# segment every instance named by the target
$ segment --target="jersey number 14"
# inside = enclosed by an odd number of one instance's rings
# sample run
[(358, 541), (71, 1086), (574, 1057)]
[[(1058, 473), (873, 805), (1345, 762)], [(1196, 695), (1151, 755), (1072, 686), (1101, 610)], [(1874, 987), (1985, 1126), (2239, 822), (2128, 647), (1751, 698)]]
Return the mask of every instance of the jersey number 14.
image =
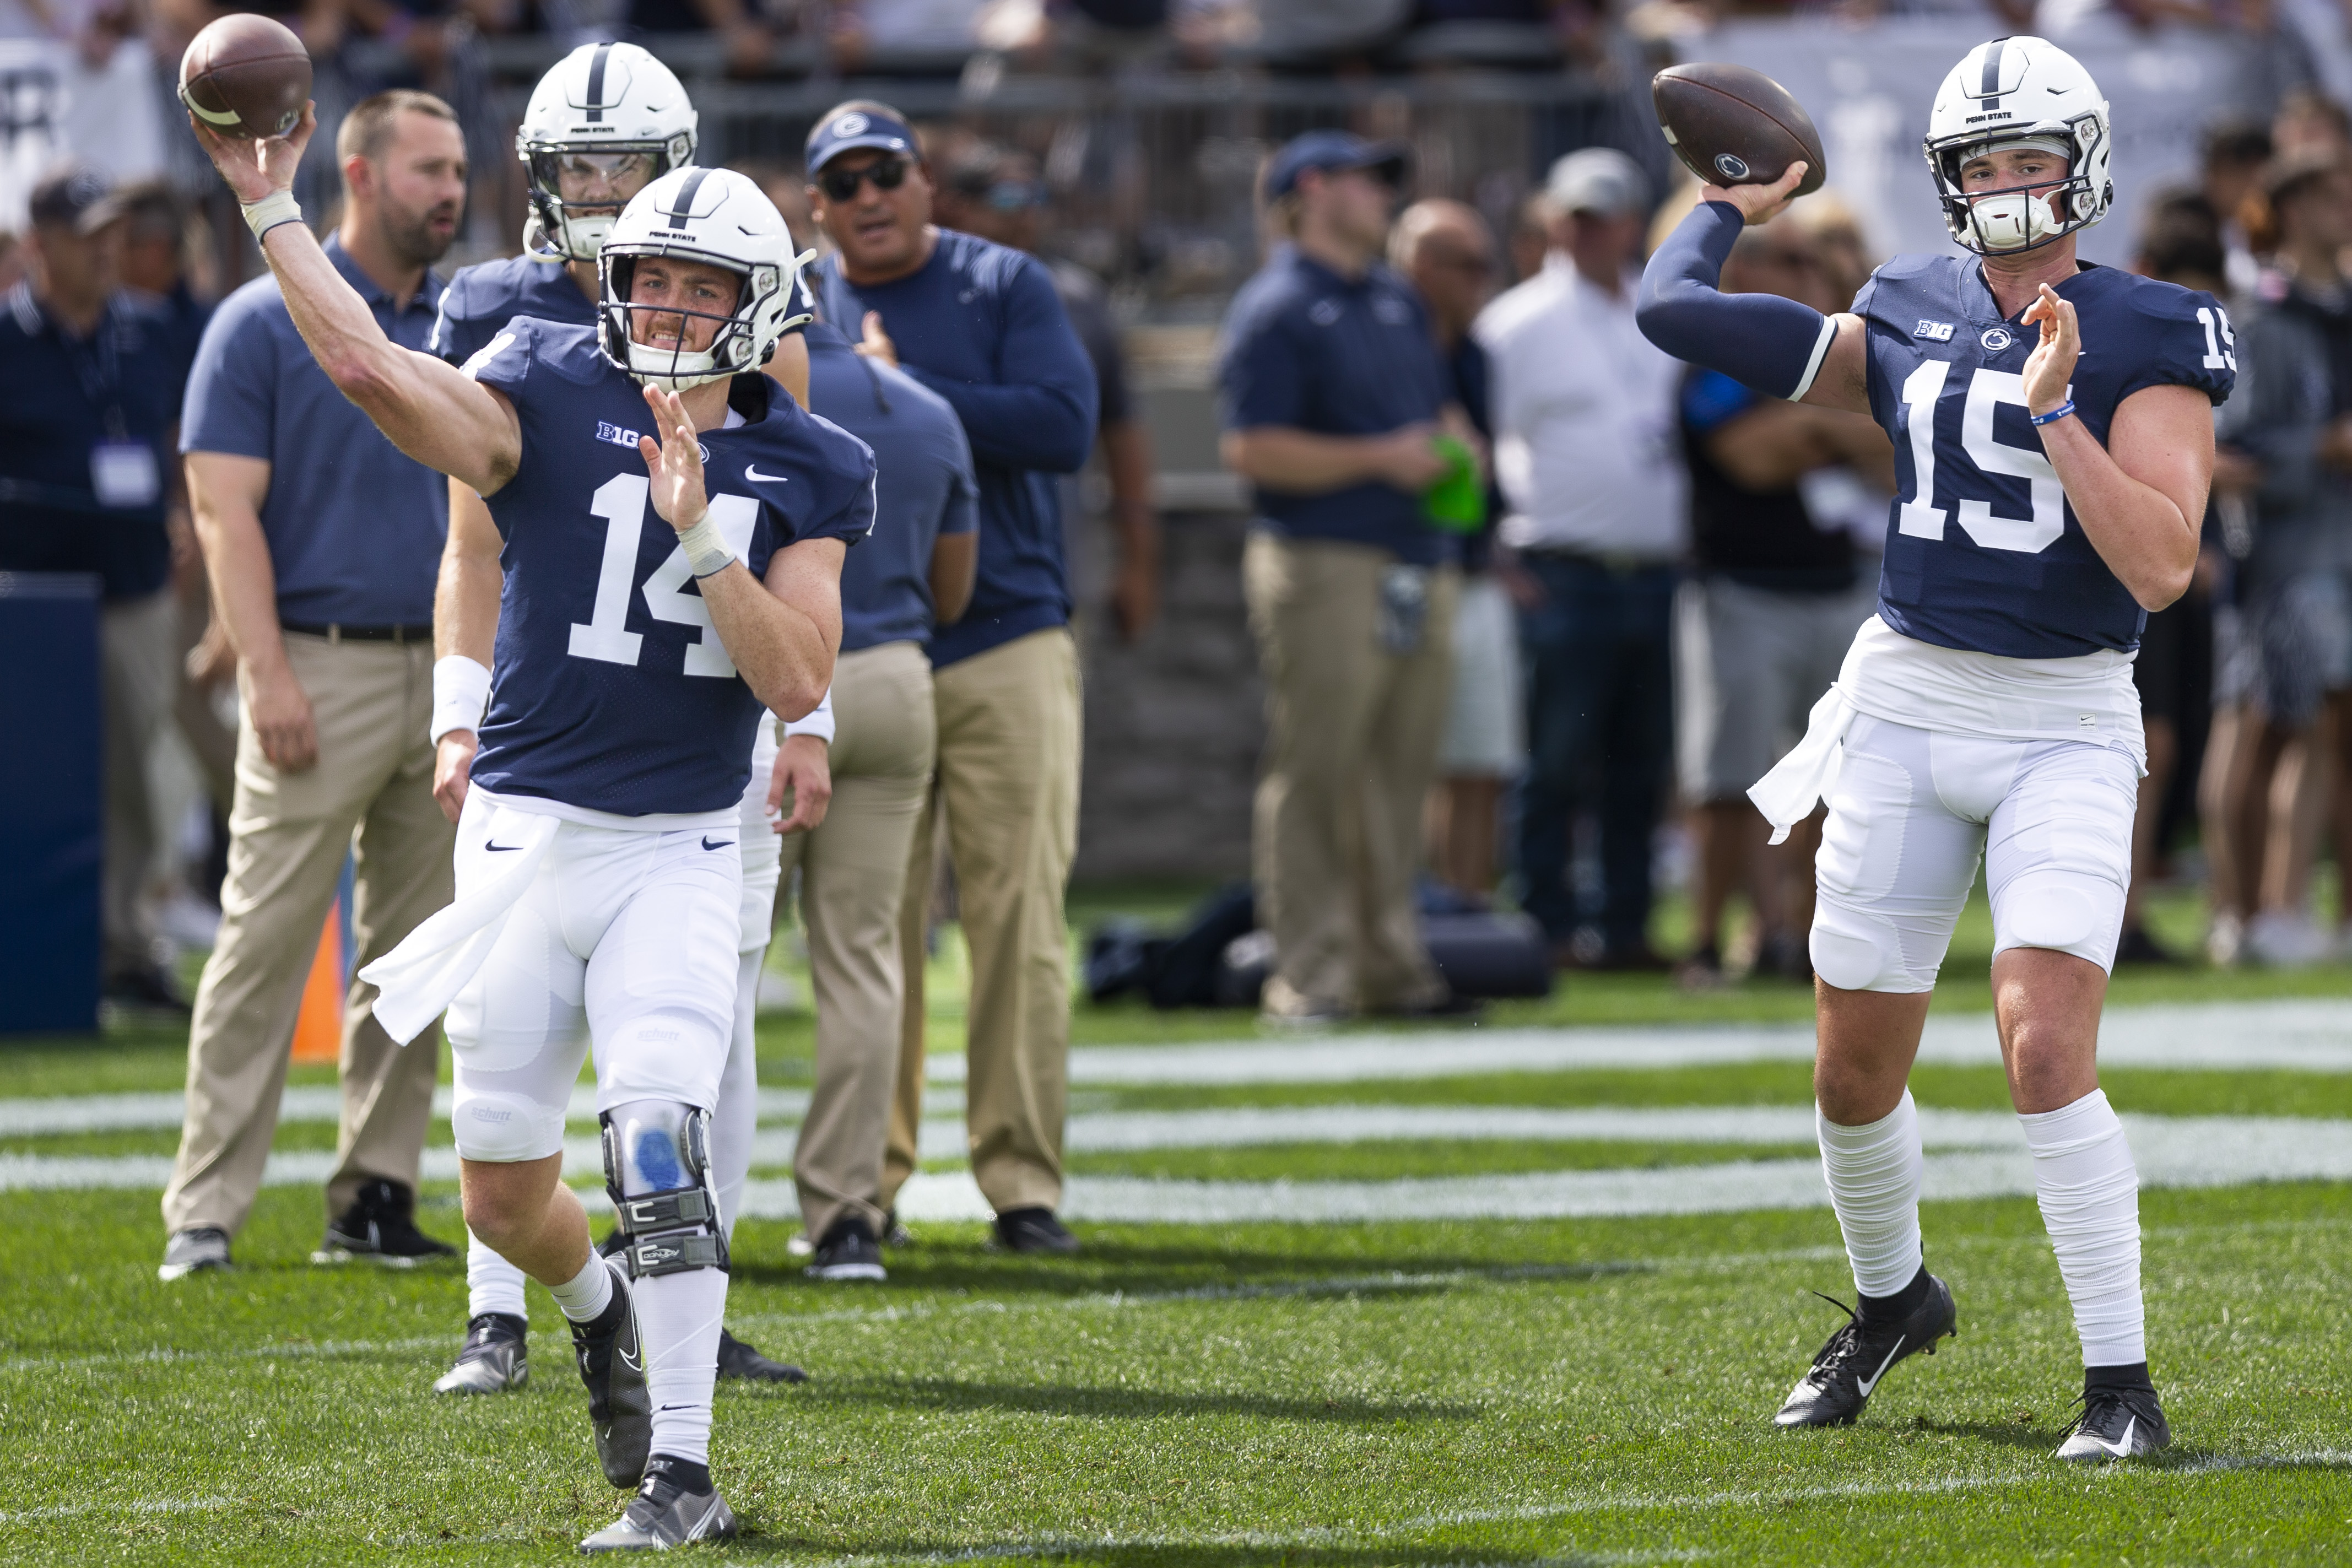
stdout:
[[(569, 652), (572, 656), (634, 667), (639, 663), (644, 635), (626, 630), (629, 602), (649, 500), (649, 480), (646, 476), (618, 475), (594, 491), (589, 511), (607, 524), (591, 620), (570, 625)], [(684, 592), (691, 570), (681, 547), (666, 555), (640, 588), (648, 612), (655, 619), (700, 628), (698, 638), (684, 647), (684, 675), (730, 678), (738, 674), (715, 629), (707, 602), (699, 595)], [(709, 498), (709, 514), (737, 559), (747, 559), (758, 513), (756, 501), (745, 496), (719, 495)]]

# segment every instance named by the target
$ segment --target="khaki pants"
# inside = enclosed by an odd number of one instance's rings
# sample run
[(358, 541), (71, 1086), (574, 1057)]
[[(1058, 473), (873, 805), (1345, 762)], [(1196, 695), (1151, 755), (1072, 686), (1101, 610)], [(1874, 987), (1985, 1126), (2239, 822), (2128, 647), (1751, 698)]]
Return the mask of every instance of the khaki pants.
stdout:
[(180, 682), (177, 604), (167, 589), (142, 598), (108, 604), (101, 612), (101, 658), (105, 781), (101, 914), (108, 973), (148, 968), (152, 963), (140, 903), (159, 847), (149, 764), (156, 738), (172, 715)]
[[(249, 721), (240, 721), (230, 849), (219, 937), (194, 1000), (183, 1141), (162, 1208), (168, 1230), (213, 1225), (235, 1234), (248, 1215), (274, 1131), (300, 995), (347, 849), (358, 857), (353, 930), (361, 966), (388, 951), (451, 897), (454, 830), (430, 795), (434, 750), (428, 742), (433, 653), (429, 646), (328, 642), (321, 637), (287, 633), (289, 663), (314, 708), (319, 762), (304, 773), (282, 773), (265, 759)], [(371, 1015), (375, 988), (354, 979), (345, 1005), (338, 1163), (325, 1194), (331, 1219), (348, 1206), (362, 1182), (381, 1177), (415, 1188), (438, 1062), (438, 1031), (427, 1030), (404, 1048), (394, 1046)]]
[[(974, 1177), (994, 1211), (1060, 1206), (1070, 998), (1064, 898), (1076, 845), (1081, 738), (1081, 707), (1076, 644), (1066, 627), (1024, 637), (935, 672), (939, 759), (934, 797), (943, 819), (971, 969), (967, 1045), (967, 1139)], [(924, 811), (906, 869), (899, 938), (907, 974), (898, 1077), (882, 1185), (886, 1207), (917, 1166), (924, 1065), (923, 961), (933, 861), (934, 812)]]
[(1337, 542), (1288, 540), (1255, 531), (1246, 543), (1244, 565), (1245, 598), (1268, 693), (1266, 749), (1254, 808), (1253, 857), (1259, 922), (1276, 939), (1276, 968), (1267, 985), (1266, 1006), (1275, 1013), (1410, 1006), (1442, 999), (1444, 993), (1420, 937), (1412, 902), (1413, 878), (1421, 855), (1421, 810), (1433, 771), (1450, 688), (1452, 632), (1460, 574), (1449, 567), (1430, 574), (1424, 619), (1414, 652), (1391, 653), (1380, 642), (1381, 579), (1394, 559), (1378, 549)]
[(821, 826), (782, 841), (783, 870), (800, 867), (800, 911), (807, 935), (816, 1011), (815, 1089), (797, 1142), (794, 1173), (807, 1235), (820, 1240), (839, 1218), (858, 1217), (879, 1237), (886, 1205), (880, 1200), (884, 1148), (898, 1068), (903, 977), (898, 927), (910, 845), (928, 802), (937, 749), (932, 677), (928, 657), (918, 643), (898, 642), (841, 655), (832, 686), (837, 733), (829, 750), (834, 794)]

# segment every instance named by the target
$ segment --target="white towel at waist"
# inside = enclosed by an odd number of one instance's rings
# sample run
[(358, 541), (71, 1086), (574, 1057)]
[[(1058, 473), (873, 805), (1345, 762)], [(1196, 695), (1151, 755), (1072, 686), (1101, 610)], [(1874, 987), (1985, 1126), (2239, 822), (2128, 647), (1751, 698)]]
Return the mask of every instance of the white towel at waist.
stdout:
[(440, 1016), (479, 970), (503, 929), (508, 915), (530, 886), (563, 822), (558, 817), (491, 804), (485, 790), (469, 790), (457, 832), (458, 897), (420, 924), (391, 952), (362, 969), (360, 977), (379, 988), (373, 1016), (394, 1041), (404, 1046)]
[(1834, 788), (1843, 755), (1843, 741), (1857, 711), (1838, 684), (1833, 683), (1811, 710), (1804, 737), (1747, 793), (1773, 828), (1769, 843), (1779, 845), (1788, 838), (1793, 826), (1810, 816), (1820, 801)]

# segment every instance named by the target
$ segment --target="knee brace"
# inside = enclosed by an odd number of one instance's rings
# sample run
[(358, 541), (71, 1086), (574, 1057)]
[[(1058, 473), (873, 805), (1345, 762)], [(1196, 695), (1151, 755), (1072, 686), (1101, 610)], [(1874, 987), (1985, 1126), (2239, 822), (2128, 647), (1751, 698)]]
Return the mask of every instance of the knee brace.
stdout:
[(602, 1142), (608, 1190), (627, 1243), (622, 1258), (633, 1279), (698, 1268), (728, 1269), (730, 1261), (710, 1173), (709, 1111), (677, 1101), (645, 1100), (625, 1102), (600, 1114)]

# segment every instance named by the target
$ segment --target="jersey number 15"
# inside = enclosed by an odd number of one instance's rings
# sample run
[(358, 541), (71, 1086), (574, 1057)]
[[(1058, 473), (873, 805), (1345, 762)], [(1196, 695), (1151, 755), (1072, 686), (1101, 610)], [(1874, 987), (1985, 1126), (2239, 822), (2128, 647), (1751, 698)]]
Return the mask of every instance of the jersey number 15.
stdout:
[[(629, 598), (647, 510), (649, 482), (646, 476), (618, 475), (594, 491), (589, 511), (607, 524), (591, 620), (570, 625), (570, 655), (632, 667), (638, 665), (644, 635), (626, 630)], [(738, 672), (716, 632), (708, 605), (699, 595), (684, 592), (691, 570), (681, 547), (662, 559), (641, 587), (647, 611), (655, 619), (699, 628), (700, 636), (684, 647), (684, 675), (730, 678)], [(747, 559), (758, 513), (757, 502), (746, 496), (719, 495), (709, 498), (709, 515), (737, 558)]]

